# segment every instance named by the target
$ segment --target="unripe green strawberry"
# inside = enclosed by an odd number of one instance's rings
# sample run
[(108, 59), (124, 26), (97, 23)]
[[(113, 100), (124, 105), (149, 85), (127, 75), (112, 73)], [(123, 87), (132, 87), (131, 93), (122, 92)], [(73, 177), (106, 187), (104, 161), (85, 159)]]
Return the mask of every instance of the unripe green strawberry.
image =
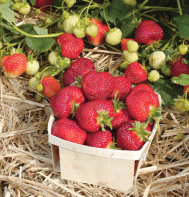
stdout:
[(33, 75), (34, 74), (38, 71), (40, 66), (39, 63), (36, 59), (32, 59), (32, 60), (27, 61), (27, 67), (25, 73), (29, 75)]
[(130, 52), (137, 52), (137, 51), (139, 47), (138, 43), (136, 41), (130, 40), (127, 42), (127, 50)]
[(118, 28), (114, 27), (116, 28), (114, 28), (110, 30), (106, 33), (105, 41), (109, 44), (112, 45), (116, 45), (120, 43), (121, 41), (122, 35), (122, 31)]
[(29, 88), (36, 90), (36, 86), (40, 83), (40, 79), (37, 78), (37, 77), (34, 77), (30, 78), (30, 79), (28, 84)]
[(151, 70), (148, 74), (148, 80), (152, 83), (153, 83), (160, 79), (160, 75), (158, 71), (156, 70)]
[(184, 44), (178, 46), (179, 52), (181, 55), (185, 55), (188, 51), (188, 46)]
[(53, 23), (53, 19), (49, 17), (45, 19), (45, 25), (47, 26)]
[(137, 1), (136, 3), (136, 0), (124, 0), (124, 2), (125, 4), (133, 6), (136, 5)]
[(164, 52), (160, 51), (156, 51), (152, 53), (149, 58), (149, 62), (150, 66), (154, 69), (160, 69), (166, 60), (166, 56)]
[(22, 0), (14, 0), (15, 4), (16, 3), (22, 2)]
[(26, 3), (22, 3), (20, 9), (17, 11), (22, 15), (26, 15), (30, 12), (31, 8), (32, 7), (28, 4), (30, 3), (24, 2)]
[(139, 61), (138, 60), (138, 54), (136, 52), (132, 52), (132, 53), (127, 50), (124, 50), (123, 52), (124, 60), (130, 63), (135, 62)]
[(48, 55), (48, 60), (52, 65), (56, 65), (58, 58), (58, 52), (54, 50), (55, 51), (51, 51)]
[(166, 64), (162, 64), (164, 65), (161, 67), (161, 73), (166, 76), (171, 76), (171, 66)]
[(6, 2), (6, 0), (0, 0), (0, 4), (2, 4)]
[(97, 34), (97, 26), (94, 24), (90, 24), (92, 25), (88, 25), (86, 28), (86, 35), (93, 37), (95, 37)]
[(18, 2), (19, 3), (14, 3), (12, 7), (13, 10), (18, 11), (20, 8), (22, 4)]
[(43, 97), (36, 93), (35, 95), (35, 99), (37, 102), (41, 102), (43, 99)]
[(63, 22), (64, 21), (60, 21), (57, 23), (57, 27), (60, 31), (64, 31)]
[(85, 26), (83, 25), (77, 25), (73, 27), (73, 34), (78, 38), (84, 38), (86, 34), (85, 33)]
[(65, 0), (65, 4), (66, 3), (68, 8), (72, 7), (76, 2), (76, 0)]
[(125, 61), (123, 62), (122, 62), (120, 66), (122, 69), (126, 69), (130, 63), (126, 61)]
[(65, 18), (63, 24), (64, 31), (67, 33), (73, 34), (73, 27), (76, 26), (79, 20), (79, 17), (76, 15), (69, 15), (68, 18)]
[(186, 112), (189, 111), (189, 101), (186, 101), (188, 100), (181, 98), (177, 98), (179, 99), (174, 99), (174, 104), (177, 110), (182, 113), (182, 112)]

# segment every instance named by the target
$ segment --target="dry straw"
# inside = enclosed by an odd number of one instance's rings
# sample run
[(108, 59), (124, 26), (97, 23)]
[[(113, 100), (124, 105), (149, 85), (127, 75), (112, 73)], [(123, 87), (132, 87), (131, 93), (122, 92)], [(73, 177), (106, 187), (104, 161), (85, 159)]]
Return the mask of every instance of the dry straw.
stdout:
[[(14, 79), (9, 79), (1, 75), (0, 82), (0, 187), (0, 196), (5, 197), (57, 197), (68, 196), (72, 197), (77, 196), (96, 197), (132, 197), (136, 196), (151, 197), (160, 197), (171, 196), (178, 197), (189, 197), (189, 129), (188, 125), (181, 126), (187, 117), (185, 114), (180, 114), (175, 108), (163, 106), (162, 114), (163, 118), (160, 123), (161, 129), (161, 134), (156, 134), (148, 153), (147, 158), (140, 171), (137, 181), (133, 190), (129, 192), (123, 192), (111, 189), (104, 184), (99, 184), (98, 186), (82, 183), (64, 180), (60, 180), (60, 173), (53, 172), (50, 144), (48, 144), (47, 126), (49, 115), (49, 105), (47, 102), (37, 103), (33, 98), (33, 93), (28, 90), (28, 77), (24, 76)], [(103, 44), (102, 46), (83, 50), (82, 56), (91, 59), (99, 69), (116, 70), (123, 60), (122, 54), (108, 50)], [(39, 21), (37, 17), (30, 18), (24, 21), (28, 21), (34, 24), (35, 19)], [(178, 141), (177, 136), (180, 132), (184, 134), (184, 138)], [(43, 16), (40, 15), (42, 21)]]

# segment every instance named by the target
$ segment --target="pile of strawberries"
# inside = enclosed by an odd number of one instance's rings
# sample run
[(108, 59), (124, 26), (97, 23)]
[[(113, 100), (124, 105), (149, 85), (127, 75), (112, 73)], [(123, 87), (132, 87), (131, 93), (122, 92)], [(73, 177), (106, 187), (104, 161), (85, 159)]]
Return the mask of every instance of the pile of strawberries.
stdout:
[[(158, 119), (157, 115), (160, 110), (160, 105), (158, 96), (149, 85), (146, 84), (147, 79), (147, 75), (144, 69), (140, 63), (136, 62), (131, 63), (125, 71), (124, 76), (114, 76), (107, 71), (97, 71), (93, 62), (89, 59), (81, 57), (77, 57), (71, 64), (64, 74), (62, 79), (65, 86), (50, 98), (50, 105), (54, 114), (56, 121), (52, 128), (52, 134), (58, 137), (71, 142), (94, 147), (103, 148), (113, 148), (127, 150), (139, 150), (144, 144), (147, 141), (153, 127), (154, 121)], [(58, 37), (57, 41), (61, 46), (62, 49), (69, 40), (69, 34), (64, 33), (64, 34)]]

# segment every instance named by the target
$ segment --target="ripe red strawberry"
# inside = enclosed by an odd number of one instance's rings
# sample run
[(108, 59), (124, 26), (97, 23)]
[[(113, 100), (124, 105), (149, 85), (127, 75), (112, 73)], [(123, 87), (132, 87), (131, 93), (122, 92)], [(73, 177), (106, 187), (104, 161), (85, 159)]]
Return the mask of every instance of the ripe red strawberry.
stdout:
[(72, 60), (75, 59), (77, 59), (82, 51), (84, 47), (84, 43), (82, 39), (83, 38), (78, 38), (71, 34), (67, 33), (64, 33), (57, 38), (57, 42), (61, 47), (61, 53), (63, 57), (66, 57)]
[(87, 132), (81, 128), (77, 122), (73, 120), (66, 118), (62, 118), (58, 120), (57, 120), (53, 126), (52, 129), (52, 135), (53, 135), (62, 139), (75, 143), (80, 144), (84, 144), (85, 141), (87, 136)]
[(57, 81), (54, 77), (50, 76), (46, 76), (44, 77), (43, 77), (41, 81), (41, 85), (43, 86), (43, 90), (42, 91), (44, 95), (48, 98), (51, 98), (52, 97), (61, 90), (61, 85), (59, 81)]
[(78, 87), (74, 86), (69, 86), (62, 89), (50, 99), (50, 105), (52, 109), (55, 116), (55, 117), (60, 118), (67, 118), (71, 116), (71, 115), (73, 116), (78, 106), (85, 101), (85, 98), (83, 93), (82, 92)]
[(16, 53), (11, 56), (6, 56), (3, 58), (2, 58), (1, 62), (1, 66), (3, 69), (4, 75), (10, 78), (15, 78), (21, 75), (26, 71), (27, 65), (27, 59), (25, 55), (20, 53)]
[(135, 31), (134, 37), (135, 41), (139, 43), (140, 44), (144, 44), (148, 45), (154, 43), (152, 42), (158, 41), (162, 39), (164, 34), (163, 30), (155, 21), (151, 20), (143, 20), (138, 26)]
[(133, 62), (129, 64), (125, 71), (125, 76), (132, 84), (136, 84), (143, 83), (147, 80), (147, 75), (144, 69), (140, 63), (136, 62)]
[(105, 149), (111, 148), (111, 144), (113, 143), (113, 139), (112, 134), (109, 130), (106, 129), (105, 131), (99, 130), (95, 132), (89, 133), (88, 133), (85, 143), (88, 146), (100, 148), (107, 148)]
[(69, 86), (70, 85), (74, 82), (77, 80), (75, 79), (79, 77), (79, 76), (83, 77), (84, 75), (90, 71), (95, 69), (95, 65), (94, 64), (90, 59), (84, 58), (80, 57), (82, 58), (78, 58), (76, 61), (72, 62), (70, 66), (66, 72), (64, 73), (63, 78), (63, 82), (65, 86)]
[(181, 62), (183, 58), (183, 55), (179, 54), (177, 55), (172, 57), (171, 61), (171, 65), (172, 65), (177, 62)]
[(86, 102), (86, 103), (81, 104), (78, 108), (76, 112), (76, 118), (82, 128), (89, 132), (93, 132), (98, 131), (101, 127), (104, 131), (106, 126), (108, 126), (111, 130), (112, 128), (111, 123), (112, 117), (114, 113), (114, 109), (112, 104), (109, 100), (101, 99), (97, 99), (95, 100)]
[[(53, 0), (36, 0), (35, 6), (33, 7), (40, 8), (42, 9), (40, 10), (43, 11), (45, 11), (47, 7), (44, 7), (43, 6), (49, 5), (53, 5), (51, 4), (55, 1)], [(42, 8), (41, 7), (43, 7), (44, 8)]]
[(124, 150), (130, 150), (134, 151), (136, 150), (140, 150), (146, 141), (148, 141), (148, 136), (150, 135), (151, 131), (149, 127), (144, 123), (139, 122), (141, 121), (131, 120), (122, 125), (122, 126), (118, 128), (116, 135), (116, 139), (117, 147), (118, 147)]
[(113, 91), (111, 95), (110, 94), (110, 98), (114, 98), (116, 91), (117, 93), (116, 98), (119, 98), (119, 100), (124, 101), (129, 93), (131, 89), (131, 83), (128, 79), (123, 76), (118, 76), (116, 77), (115, 78), (115, 86)]
[(121, 47), (122, 51), (127, 50), (127, 43), (129, 40), (136, 41), (132, 38), (123, 38), (121, 41)]
[(101, 44), (102, 44), (102, 43), (104, 40), (105, 34), (109, 29), (107, 25), (106, 24), (102, 24), (98, 19), (91, 19), (89, 24), (95, 24), (97, 27), (97, 35), (94, 37), (87, 35), (86, 36), (90, 44), (95, 45), (93, 46), (97, 46)]
[(179, 77), (181, 73), (182, 74), (189, 74), (189, 65), (181, 62), (176, 62), (172, 65), (171, 70), (171, 76), (174, 77)]
[[(153, 118), (153, 117), (157, 111), (157, 109), (155, 109), (159, 107), (159, 102), (158, 95), (153, 92), (145, 90), (141, 90), (134, 93), (129, 94), (126, 99), (126, 106), (132, 118), (136, 120), (143, 121), (147, 119), (148, 118)], [(157, 118), (156, 116), (155, 118)]]
[(145, 90), (153, 92), (155, 91), (148, 85), (146, 84), (139, 84), (137, 85), (131, 89), (131, 90), (130, 94), (143, 90)]
[(109, 98), (113, 91), (115, 86), (115, 77), (108, 72), (104, 71), (105, 72), (90, 71), (82, 77), (81, 82), (81, 87), (88, 100), (92, 100), (100, 98), (107, 99)]

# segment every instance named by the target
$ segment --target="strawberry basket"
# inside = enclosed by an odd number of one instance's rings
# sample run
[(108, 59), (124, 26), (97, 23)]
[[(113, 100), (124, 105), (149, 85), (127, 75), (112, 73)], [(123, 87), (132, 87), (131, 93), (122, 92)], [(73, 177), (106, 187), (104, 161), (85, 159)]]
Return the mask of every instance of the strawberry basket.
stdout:
[[(86, 183), (90, 184), (99, 185), (104, 184), (113, 189), (119, 189), (117, 190), (127, 191), (132, 190), (134, 186), (142, 164), (145, 159), (149, 149), (152, 141), (155, 135), (158, 128), (157, 123), (154, 124), (151, 135), (149, 137), (149, 141), (146, 142), (140, 150), (136, 151), (110, 149), (96, 148), (78, 144), (67, 141), (57, 137), (51, 134), (52, 127), (56, 120), (56, 119), (52, 111), (48, 123), (48, 140), (51, 145), (53, 167), (55, 172), (61, 172), (61, 178), (63, 179)], [(162, 100), (158, 94), (160, 102)]]

